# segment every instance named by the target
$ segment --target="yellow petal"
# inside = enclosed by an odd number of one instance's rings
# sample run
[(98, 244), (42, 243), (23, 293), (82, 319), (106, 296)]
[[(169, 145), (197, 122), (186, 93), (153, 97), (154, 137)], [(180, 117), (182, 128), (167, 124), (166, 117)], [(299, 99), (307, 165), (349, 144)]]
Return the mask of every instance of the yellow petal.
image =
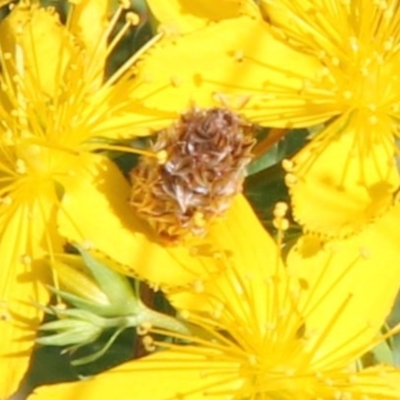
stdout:
[(249, 0), (241, 0), (237, 1), (227, 0), (219, 0), (218, 2), (211, 0), (169, 0), (168, 2), (161, 0), (148, 0), (147, 2), (152, 12), (158, 21), (170, 31), (177, 33), (184, 33), (196, 30), (205, 26), (212, 21), (218, 21), (224, 19), (234, 18), (243, 14), (255, 16), (259, 16), (259, 12), (257, 7), (253, 1)]
[[(298, 93), (303, 87), (305, 79), (311, 79), (321, 67), (318, 60), (293, 50), (276, 39), (271, 35), (265, 22), (247, 17), (240, 17), (219, 22), (187, 35), (174, 39), (162, 41), (148, 52), (138, 66), (138, 76), (134, 79), (122, 79), (114, 89), (116, 94), (120, 92), (122, 97), (127, 90), (133, 98), (150, 108), (161, 109), (165, 112), (184, 111), (194, 105), (201, 107), (224, 106), (239, 109), (242, 113), (255, 121), (262, 120), (266, 123), (270, 121), (263, 119), (265, 115), (271, 116), (271, 123), (285, 127), (289, 122), (279, 107), (289, 110), (291, 106), (301, 105), (304, 109), (304, 100), (299, 98)], [(334, 112), (318, 105), (309, 121), (310, 125), (324, 120)], [(268, 86), (270, 82), (281, 88), (281, 98), (269, 95)], [(294, 94), (287, 101), (286, 92)]]
[(339, 130), (343, 123), (340, 118), (325, 130), (321, 140), (315, 140), (293, 158), (294, 167), (289, 165), (286, 180), (289, 186), (296, 220), (308, 231), (317, 232), (330, 237), (344, 237), (362, 229), (366, 224), (386, 211), (392, 203), (393, 192), (398, 188), (400, 181), (394, 158), (395, 146), (389, 126), (384, 123), (370, 128), (367, 138), (364, 131), (369, 128), (359, 121), (355, 121), (342, 132)]
[(55, 230), (53, 213), (54, 209), (52, 201), (45, 194), (41, 197), (37, 196), (34, 202), (15, 204), (16, 208), (12, 210), (13, 204), (1, 206), (10, 208), (10, 213), (3, 209), (0, 215), (0, 256), (1, 260), (0, 299), (0, 330), (1, 334), (0, 355), (0, 398), (6, 399), (16, 390), (27, 368), (34, 343), (36, 330), (41, 321), (42, 312), (34, 306), (32, 302), (47, 303), (49, 296), (43, 285), (50, 281), (50, 272), (38, 259), (51, 250), (61, 251), (61, 244)]
[[(366, 346), (372, 342), (389, 313), (399, 288), (400, 276), (400, 250), (399, 245), (400, 227), (398, 223), (400, 216), (400, 203), (360, 234), (346, 240), (323, 243), (315, 237), (309, 236), (302, 238), (288, 256), (288, 269), (302, 282), (303, 292), (299, 302), (299, 307), (305, 310), (306, 321), (306, 331), (312, 336), (312, 332), (319, 333), (326, 330), (327, 334), (320, 344), (315, 358), (317, 363), (341, 362), (341, 355), (352, 354), (357, 358), (359, 350), (366, 350)], [(332, 310), (341, 310), (333, 315)]]
[[(173, 111), (165, 111), (161, 109), (159, 105), (152, 108), (144, 106), (140, 101), (130, 98), (130, 93), (119, 85), (118, 88), (114, 87), (103, 89), (92, 98), (90, 103), (86, 104), (78, 131), (74, 134), (81, 137), (105, 137), (113, 139), (122, 139), (131, 138), (134, 136), (146, 136), (152, 134), (156, 131), (170, 125), (179, 118), (179, 113), (177, 110)], [(110, 115), (106, 119), (104, 115)]]
[[(97, 46), (100, 44), (100, 39), (105, 31), (105, 27), (109, 4), (109, 0), (84, 0), (77, 2), (72, 5), (73, 9), (70, 15), (69, 26), (70, 30), (84, 45), (89, 60), (96, 51)], [(104, 50), (107, 43), (106, 38), (104, 38)], [(103, 49), (97, 49), (97, 51), (102, 51)]]
[(58, 221), (61, 235), (73, 242), (83, 243), (93, 249), (101, 252), (120, 264), (121, 272), (133, 276), (137, 275), (157, 285), (162, 284), (175, 286), (191, 281), (205, 273), (203, 258), (191, 255), (191, 250), (183, 246), (166, 247), (163, 243), (158, 242), (150, 227), (135, 215), (128, 203), (130, 192), (128, 183), (113, 163), (106, 157), (91, 155), (93, 168), (96, 172), (92, 175), (76, 177), (68, 183), (64, 183), (65, 191), (62, 202), (62, 209), (59, 214)]
[[(107, 26), (107, 16), (110, 0), (82, 0), (71, 5), (72, 10), (69, 15), (69, 29), (79, 43), (84, 49), (79, 56), (82, 58), (82, 65), (83, 71), (75, 78), (78, 81), (83, 79), (89, 93), (96, 89), (100, 88), (104, 81), (104, 73), (106, 66), (107, 57), (109, 54), (107, 49), (109, 40)], [(71, 75), (72, 80), (74, 79)]]
[(0, 43), (3, 53), (9, 53), (12, 57), (7, 66), (8, 72), (12, 76), (16, 73), (25, 80), (21, 90), (40, 90), (51, 96), (55, 94), (61, 76), (70, 58), (73, 44), (65, 28), (61, 26), (56, 13), (43, 9), (39, 9), (32, 6), (16, 5), (8, 17), (4, 19), (0, 25)]
[(390, 367), (390, 366), (379, 365), (373, 367), (367, 368), (354, 374), (354, 383), (348, 383), (348, 379), (344, 386), (344, 392), (350, 393), (356, 393), (361, 395), (360, 400), (365, 394), (365, 398), (378, 399), (386, 398), (389, 399), (396, 399), (399, 397), (400, 389), (400, 372), (399, 368)]
[[(227, 398), (225, 394), (239, 394), (241, 384), (239, 366), (233, 362), (226, 361), (222, 362), (215, 358), (204, 360), (203, 356), (189, 355), (167, 351), (138, 360), (126, 363), (100, 375), (78, 382), (39, 387), (27, 400), (68, 400), (72, 398), (78, 400), (94, 399), (99, 400), (107, 400), (112, 396), (135, 399), (168, 400), (178, 399), (183, 397), (188, 400), (209, 399), (223, 400)], [(333, 374), (334, 384), (328, 384), (330, 377), (326, 379), (327, 384), (323, 379), (315, 379), (308, 388), (307, 393), (301, 393), (301, 399), (309, 398), (311, 389), (313, 396), (323, 399), (332, 399), (340, 395), (355, 399), (372, 398), (397, 399), (400, 388), (400, 371), (395, 368), (381, 365), (350, 374), (338, 372)], [(237, 376), (222, 384), (217, 380), (225, 372), (224, 378)], [(254, 387), (253, 391), (250, 383), (249, 389), (252, 393), (259, 388)], [(154, 384), (154, 376), (157, 376), (157, 385)]]
[[(27, 399), (32, 400), (61, 400), (66, 399), (85, 400), (89, 399), (106, 400), (113, 398), (147, 400), (169, 400), (181, 398), (180, 393), (197, 393), (183, 397), (188, 400), (207, 399), (211, 397), (206, 393), (215, 382), (221, 380), (219, 374), (207, 374), (201, 375), (201, 371), (205, 368), (214, 369), (238, 369), (237, 364), (214, 360), (210, 363), (204, 356), (189, 355), (164, 351), (135, 361), (129, 362), (89, 379), (79, 382), (54, 385), (39, 388)], [(222, 387), (218, 385), (218, 389), (234, 389), (235, 382), (230, 382)], [(226, 394), (212, 395), (215, 400), (226, 400)], [(157, 384), (153, 383), (157, 376)]]
[[(308, 20), (308, 15), (313, 9), (314, 0), (304, 0), (298, 1), (284, 0), (277, 2), (263, 2), (259, 5), (263, 13), (273, 25), (279, 27), (287, 33), (289, 32), (294, 36), (309, 42), (309, 37), (317, 29), (321, 27), (312, 26), (313, 20), (311, 24), (307, 24)], [(330, 18), (329, 22), (334, 19), (330, 14), (329, 6), (323, 3), (324, 15), (328, 14)], [(318, 38), (313, 38), (313, 40), (321, 40), (326, 46), (326, 36), (325, 36), (319, 32)], [(344, 26), (347, 21), (344, 21)], [(322, 24), (323, 27), (326, 27)]]
[[(8, 277), (7, 282), (1, 284), (0, 293), (0, 316), (1, 320), (0, 325), (1, 334), (0, 357), (0, 371), (2, 378), (0, 384), (0, 395), (2, 399), (8, 399), (11, 394), (16, 391), (28, 367), (34, 344), (36, 330), (41, 322), (42, 314), (32, 303), (33, 300), (42, 304), (46, 304), (49, 298), (48, 294), (43, 288), (45, 273), (45, 269), (35, 264), (31, 267), (18, 263), (7, 271)], [(2, 280), (6, 279), (3, 275)], [(5, 274), (6, 270), (1, 273)]]
[[(256, 320), (259, 327), (265, 324), (265, 319), (268, 314), (267, 307), (271, 307), (269, 294), (265, 282), (274, 277), (280, 276), (283, 280), (283, 265), (280, 258), (280, 251), (275, 242), (262, 226), (249, 204), (243, 196), (238, 196), (235, 200), (222, 222), (211, 228), (209, 242), (214, 244), (216, 249), (221, 249), (220, 255), (221, 261), (225, 266), (224, 272), (211, 273), (202, 281), (199, 276), (192, 289), (184, 288), (179, 288), (168, 293), (168, 297), (176, 308), (214, 312), (216, 308), (221, 306), (220, 298), (224, 298), (229, 309), (235, 310), (236, 322), (247, 326)], [(235, 280), (230, 271), (234, 271), (234, 276), (239, 276), (238, 281), (242, 283), (246, 282), (248, 291), (251, 295), (252, 310), (249, 314), (247, 307), (243, 307), (244, 300), (243, 295), (237, 284), (231, 284)], [(218, 298), (217, 305), (214, 304), (214, 298)], [(258, 327), (254, 327), (254, 332), (258, 332)], [(250, 317), (251, 322), (246, 320)]]

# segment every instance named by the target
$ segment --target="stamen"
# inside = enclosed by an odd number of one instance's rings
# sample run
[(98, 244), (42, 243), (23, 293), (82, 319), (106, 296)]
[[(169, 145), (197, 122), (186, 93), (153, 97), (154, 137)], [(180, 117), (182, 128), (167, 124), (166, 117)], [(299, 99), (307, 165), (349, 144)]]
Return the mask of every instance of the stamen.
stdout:
[(148, 322), (143, 322), (143, 323), (139, 325), (136, 329), (138, 335), (143, 336), (148, 335), (148, 334), (152, 328), (152, 324)]
[(87, 146), (89, 151), (91, 147), (96, 150), (115, 151), (132, 154), (145, 156), (151, 158), (159, 160), (160, 155), (156, 152), (149, 151), (142, 149), (125, 146), (114, 145), (101, 143), (86, 143), (85, 146), (86, 148)]
[(282, 202), (278, 202), (275, 206), (273, 213), (274, 217), (273, 221), (273, 225), (278, 231), (278, 235), (277, 239), (279, 248), (282, 246), (283, 242), (284, 232), (288, 230), (289, 228), (289, 220), (285, 217), (289, 207), (286, 203)]
[(156, 43), (160, 40), (163, 35), (162, 34), (158, 34), (151, 39), (142, 47), (137, 51), (135, 53), (131, 58), (127, 61), (104, 83), (103, 87), (108, 88), (121, 78), (130, 67), (145, 53)]
[[(134, 26), (134, 23), (139, 21), (139, 17), (135, 13), (131, 12), (126, 14), (126, 21), (122, 28), (119, 31), (108, 45), (107, 48), (107, 55), (110, 55), (115, 48), (116, 46), (131, 27)], [(134, 17), (136, 16), (137, 18)]]
[(56, 150), (67, 153), (73, 155), (77, 156), (81, 153), (80, 152), (76, 150), (69, 147), (64, 146), (60, 144), (53, 142), (41, 140), (35, 137), (31, 137), (27, 139), (24, 139), (23, 145), (26, 147), (30, 145), (36, 145), (40, 147)]
[(142, 338), (142, 340), (143, 344), (146, 350), (146, 351), (150, 352), (154, 352), (156, 349), (155, 342), (153, 338), (149, 335), (147, 335)]

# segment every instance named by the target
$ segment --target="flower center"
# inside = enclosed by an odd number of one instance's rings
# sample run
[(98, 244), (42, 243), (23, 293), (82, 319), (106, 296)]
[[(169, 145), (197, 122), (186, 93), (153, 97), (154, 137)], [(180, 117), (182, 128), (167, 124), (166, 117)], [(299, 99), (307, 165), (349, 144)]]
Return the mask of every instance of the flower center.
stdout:
[(399, 107), (398, 96), (398, 89), (400, 88), (397, 64), (389, 40), (385, 42), (387, 44), (372, 45), (368, 43), (361, 43), (354, 37), (350, 39), (348, 55), (349, 59), (342, 63), (340, 60), (331, 60), (331, 68), (338, 81), (339, 87), (343, 102), (347, 108), (355, 108), (367, 111), (370, 115), (370, 122), (373, 123), (375, 114), (381, 112), (389, 114)]
[(28, 140), (21, 140), (16, 146), (16, 171), (21, 175), (29, 175), (44, 178), (49, 176), (52, 170), (51, 165), (51, 155), (48, 149), (46, 149), (41, 146), (37, 144), (30, 143), (28, 138)]
[(208, 223), (215, 217), (221, 216), (228, 208), (233, 197), (241, 191), (246, 166), (251, 160), (251, 149), (254, 143), (251, 126), (229, 111), (220, 109), (195, 110), (183, 115), (175, 125), (160, 132), (153, 150), (164, 159), (145, 158), (131, 173), (133, 185), (131, 199), (131, 204), (137, 212), (151, 224), (162, 237), (172, 241), (182, 238), (188, 234), (201, 235), (205, 234)]

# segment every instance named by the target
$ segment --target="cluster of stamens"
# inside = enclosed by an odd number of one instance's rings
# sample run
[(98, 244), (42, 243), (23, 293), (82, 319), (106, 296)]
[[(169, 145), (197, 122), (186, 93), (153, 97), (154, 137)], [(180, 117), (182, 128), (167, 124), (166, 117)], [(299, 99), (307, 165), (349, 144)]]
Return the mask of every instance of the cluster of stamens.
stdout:
[(131, 204), (137, 213), (151, 224), (160, 236), (171, 241), (176, 241), (188, 235), (202, 235), (206, 233), (208, 224), (214, 218), (222, 215), (228, 208), (235, 195), (241, 191), (247, 165), (251, 160), (251, 150), (254, 143), (252, 126), (233, 113), (223, 109), (208, 109), (206, 110), (193, 110), (182, 116), (178, 122), (169, 128), (159, 132), (156, 142), (153, 147), (154, 152), (163, 157), (153, 158), (143, 158), (137, 167), (131, 171), (132, 185)]

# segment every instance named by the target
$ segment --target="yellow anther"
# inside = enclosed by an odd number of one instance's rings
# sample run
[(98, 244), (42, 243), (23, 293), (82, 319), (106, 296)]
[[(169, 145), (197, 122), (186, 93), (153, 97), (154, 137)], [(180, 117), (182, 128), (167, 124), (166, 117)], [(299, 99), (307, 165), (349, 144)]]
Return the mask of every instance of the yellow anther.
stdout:
[(193, 222), (196, 227), (201, 228), (205, 227), (206, 225), (206, 221), (202, 212), (196, 211), (193, 216)]
[(125, 17), (127, 22), (129, 22), (132, 26), (136, 26), (139, 25), (140, 21), (140, 19), (139, 15), (133, 12), (128, 12)]
[(370, 115), (372, 116), (368, 117), (368, 119), (367, 119), (370, 125), (374, 125), (378, 123), (378, 117), (375, 115)]
[(170, 77), (170, 81), (172, 86), (176, 87), (180, 87), (182, 85), (182, 81), (180, 77), (175, 76), (171, 76), (173, 77)]
[(290, 173), (289, 173), (284, 176), (285, 183), (288, 187), (291, 186), (295, 185), (297, 183), (297, 179), (295, 175)]
[(54, 308), (56, 312), (61, 311), (63, 311), (67, 309), (69, 307), (65, 304), (67, 303), (62, 302), (58, 302), (54, 307)]
[(287, 203), (283, 202), (279, 202), (275, 204), (273, 215), (276, 217), (283, 217), (285, 216), (288, 209), (288, 207)]
[(195, 293), (203, 293), (204, 291), (204, 282), (200, 280), (196, 280), (193, 284), (193, 289)]
[(0, 204), (3, 205), (8, 206), (12, 204), (12, 198), (9, 196), (5, 196), (1, 198), (0, 199)]
[(155, 346), (153, 338), (150, 336), (148, 335), (143, 337), (142, 341), (145, 348), (148, 352), (152, 352), (156, 350), (156, 346)]
[(363, 247), (359, 249), (360, 256), (364, 259), (369, 259), (370, 257), (370, 253), (369, 249), (368, 249), (364, 247)]
[(254, 366), (257, 365), (257, 356), (255, 355), (250, 355), (252, 354), (248, 355), (248, 360), (249, 364)]
[(31, 265), (32, 261), (32, 258), (30, 256), (25, 254), (26, 255), (22, 255), (20, 258), (21, 263), (25, 265)]
[(334, 66), (339, 66), (340, 62), (339, 58), (335, 57), (332, 57), (331, 61)]
[(287, 172), (292, 172), (294, 168), (294, 162), (288, 159), (283, 159), (282, 164), (283, 169)]
[(190, 311), (186, 310), (180, 310), (179, 315), (179, 317), (185, 320), (188, 320), (191, 316), (191, 315)]
[(125, 9), (129, 9), (131, 6), (131, 1), (127, 0), (120, 0), (120, 4), (121, 8)]
[(273, 226), (277, 229), (281, 231), (286, 231), (289, 227), (289, 221), (285, 218), (274, 218), (272, 222), (273, 222)]
[(353, 93), (351, 91), (347, 90), (343, 92), (343, 98), (347, 100), (349, 100), (353, 97)]
[(162, 165), (165, 164), (168, 158), (168, 152), (165, 150), (161, 150), (155, 154), (157, 159), (158, 164)]
[(26, 164), (24, 160), (20, 159), (17, 159), (16, 164), (16, 172), (21, 175), (26, 174), (27, 170)]
[(91, 241), (88, 239), (83, 241), (80, 244), (80, 245), (83, 249), (88, 251), (92, 249), (93, 245), (92, 241)]
[(235, 60), (239, 62), (242, 62), (244, 58), (244, 54), (243, 51), (239, 50), (237, 50), (236, 52), (235, 50), (233, 57), (234, 55)]
[(11, 315), (7, 312), (1, 312), (0, 315), (0, 321), (2, 321), (7, 322), (11, 320)]
[(389, 39), (384, 42), (383, 46), (385, 51), (389, 51), (393, 49), (394, 43), (394, 39), (395, 38), (391, 37)]
[(147, 335), (152, 327), (151, 323), (149, 322), (143, 322), (143, 323), (139, 325), (136, 329), (138, 335), (142, 336)]

